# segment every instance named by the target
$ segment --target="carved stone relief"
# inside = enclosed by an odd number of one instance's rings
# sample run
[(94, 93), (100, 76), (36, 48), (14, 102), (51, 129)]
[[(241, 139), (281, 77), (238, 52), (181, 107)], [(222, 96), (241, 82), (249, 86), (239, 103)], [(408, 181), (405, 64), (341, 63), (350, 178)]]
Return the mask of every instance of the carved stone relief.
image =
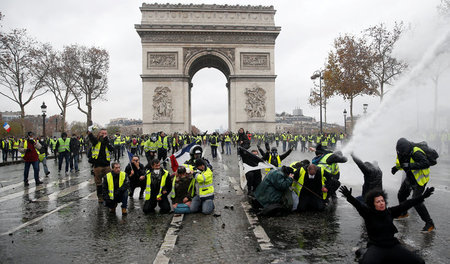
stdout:
[(161, 86), (156, 88), (153, 97), (153, 106), (154, 110), (153, 119), (156, 120), (165, 120), (172, 119), (173, 113), (172, 96), (170, 88)]
[(241, 69), (245, 70), (248, 69), (252, 70), (256, 69), (261, 70), (261, 69), (268, 70), (270, 69), (270, 54), (268, 53), (241, 53)]
[(147, 68), (172, 68), (176, 69), (178, 67), (178, 63), (177, 52), (148, 52), (148, 57)]
[(229, 59), (234, 66), (235, 58), (235, 49), (233, 48), (209, 48), (202, 47), (204, 48), (183, 48), (184, 58), (184, 63), (185, 63), (191, 58), (197, 54), (204, 51), (215, 51), (223, 55)]
[(266, 113), (266, 91), (262, 88), (256, 85), (256, 84), (251, 88), (246, 88), (245, 92), (246, 98), (246, 104), (245, 111), (247, 112), (247, 116), (252, 119), (255, 118), (264, 118)]

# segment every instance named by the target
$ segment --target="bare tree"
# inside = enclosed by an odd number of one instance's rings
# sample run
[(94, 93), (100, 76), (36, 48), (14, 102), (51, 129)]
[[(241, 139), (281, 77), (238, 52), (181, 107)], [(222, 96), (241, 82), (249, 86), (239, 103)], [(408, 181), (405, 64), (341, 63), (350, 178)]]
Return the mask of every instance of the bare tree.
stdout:
[(373, 76), (376, 80), (378, 84), (380, 100), (381, 102), (386, 93), (385, 84), (392, 85), (391, 81), (395, 79), (399, 75), (408, 67), (407, 63), (396, 59), (392, 55), (393, 48), (403, 32), (403, 22), (398, 23), (396, 22), (392, 30), (393, 31), (388, 30), (384, 24), (384, 23), (371, 27), (365, 30), (366, 35), (369, 39), (370, 56), (371, 64), (369, 68)]
[(37, 47), (38, 43), (27, 35), (26, 30), (22, 29), (16, 29), (6, 34), (1, 33), (0, 38), (0, 94), (11, 100), (19, 105), (21, 113), (22, 129), (24, 129), (25, 106), (34, 99), (46, 93), (43, 80), (48, 70), (44, 67), (37, 67), (38, 58), (42, 55)]
[(346, 100), (350, 101), (350, 114), (353, 125), (353, 114), (352, 110), (353, 106), (353, 101), (357, 96), (366, 94), (369, 95), (373, 95), (378, 93), (371, 77), (369, 68), (371, 64), (369, 59), (370, 53), (363, 39), (357, 39), (351, 35), (337, 37), (334, 42), (334, 50), (329, 52), (328, 59), (324, 74), (324, 79), (325, 85), (329, 90), (342, 96)]
[(108, 90), (108, 81), (107, 76), (109, 69), (109, 54), (106, 50), (94, 47), (89, 48), (82, 46), (72, 46), (75, 50), (77, 59), (76, 66), (76, 76), (75, 80), (78, 85), (72, 88), (72, 93), (74, 94), (77, 104), (79, 110), (87, 116), (87, 126), (91, 126), (93, 124), (92, 119), (92, 105), (95, 100), (100, 99), (105, 100), (105, 96)]
[(438, 10), (441, 15), (445, 17), (450, 18), (450, 0), (441, 0), (441, 2), (439, 6), (438, 5)]
[(66, 46), (62, 52), (55, 51), (49, 43), (42, 46), (42, 57), (39, 65), (48, 69), (48, 73), (44, 79), (45, 84), (54, 96), (57, 105), (61, 112), (62, 120), (60, 129), (57, 127), (57, 131), (65, 131), (65, 120), (67, 108), (72, 105), (76, 104), (76, 100), (71, 91), (76, 84), (75, 79), (75, 75), (76, 69), (74, 65), (75, 59), (75, 54), (71, 48)]

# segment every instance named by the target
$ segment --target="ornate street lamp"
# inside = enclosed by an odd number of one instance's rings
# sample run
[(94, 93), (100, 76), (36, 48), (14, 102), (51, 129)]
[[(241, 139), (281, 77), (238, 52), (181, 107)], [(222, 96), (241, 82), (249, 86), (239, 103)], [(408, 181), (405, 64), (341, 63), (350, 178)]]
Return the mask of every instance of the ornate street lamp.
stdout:
[(46, 107), (45, 102), (43, 102), (43, 104), (41, 106), (42, 115), (43, 119), (43, 133), (44, 139), (46, 135), (45, 126), (45, 121), (47, 109), (47, 105)]
[(347, 112), (345, 108), (343, 112), (344, 118), (344, 134), (346, 134), (346, 118)]
[(322, 127), (322, 96), (321, 81), (323, 78), (323, 71), (319, 70), (316, 70), (311, 77), (311, 80), (316, 80), (314, 79), (319, 78), (319, 96), (320, 118), (320, 133), (321, 135), (323, 130)]

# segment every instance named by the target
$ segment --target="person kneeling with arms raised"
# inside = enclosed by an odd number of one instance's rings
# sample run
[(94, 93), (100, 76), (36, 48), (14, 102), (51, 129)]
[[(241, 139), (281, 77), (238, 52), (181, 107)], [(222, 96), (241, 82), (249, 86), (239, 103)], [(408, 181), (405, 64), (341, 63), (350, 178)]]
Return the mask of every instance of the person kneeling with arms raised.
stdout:
[(403, 246), (393, 234), (399, 232), (393, 223), (393, 219), (397, 217), (403, 212), (416, 205), (421, 203), (433, 193), (435, 187), (427, 188), (421, 196), (404, 201), (400, 205), (386, 208), (387, 194), (382, 190), (376, 189), (367, 193), (365, 201), (366, 205), (362, 204), (351, 194), (352, 190), (347, 188), (346, 186), (342, 186), (339, 190), (356, 209), (363, 218), (365, 223), (368, 235), (367, 251), (364, 255), (361, 263), (406, 263), (410, 264), (417, 263), (425, 263), (421, 257), (410, 251)]
[(112, 172), (107, 173), (104, 177), (103, 182), (103, 196), (106, 206), (110, 209), (110, 213), (114, 213), (118, 203), (122, 203), (122, 214), (127, 215), (128, 192), (129, 186), (129, 181), (126, 173), (121, 171), (120, 163), (115, 162), (111, 164)]

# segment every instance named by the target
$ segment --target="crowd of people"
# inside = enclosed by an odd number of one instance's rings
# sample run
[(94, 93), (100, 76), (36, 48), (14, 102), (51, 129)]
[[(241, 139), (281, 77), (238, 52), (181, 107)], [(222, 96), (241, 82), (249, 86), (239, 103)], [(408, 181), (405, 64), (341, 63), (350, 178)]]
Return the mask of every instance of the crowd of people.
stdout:
[[(328, 207), (334, 206), (337, 198), (336, 193), (338, 189), (356, 209), (363, 218), (366, 225), (369, 238), (367, 252), (364, 256), (363, 263), (372, 263), (374, 256), (382, 256), (383, 261), (377, 263), (385, 263), (402, 257), (410, 259), (411, 263), (421, 263), (421, 258), (401, 246), (393, 235), (398, 231), (392, 223), (392, 219), (401, 219), (409, 216), (407, 210), (413, 206), (425, 224), (422, 231), (429, 232), (435, 229), (434, 223), (423, 201), (432, 194), (434, 189), (426, 187), (430, 177), (430, 166), (434, 166), (439, 155), (425, 143), (415, 143), (402, 138), (398, 140), (396, 147), (397, 159), (390, 172), (394, 174), (399, 170), (403, 170), (406, 175), (398, 192), (399, 205), (387, 208), (385, 203), (387, 198), (382, 185), (382, 172), (376, 161), (372, 162), (364, 162), (351, 152), (351, 157), (363, 174), (364, 182), (361, 195), (353, 198), (351, 189), (341, 185), (339, 164), (349, 161), (340, 150), (335, 150), (336, 142), (345, 140), (345, 134), (301, 135), (293, 135), (289, 133), (275, 134), (252, 134), (241, 128), (237, 133), (187, 134), (188, 133), (167, 135), (163, 132), (142, 136), (125, 136), (118, 133), (109, 137), (106, 128), (94, 131), (90, 128), (85, 138), (74, 134), (70, 137), (64, 132), (57, 138), (35, 137), (34, 132), (28, 132), (26, 137), (12, 144), (24, 161), (24, 185), (28, 186), (29, 167), (33, 167), (36, 186), (42, 183), (39, 174), (39, 163), (43, 164), (45, 175), (50, 174), (46, 165), (46, 158), (50, 151), (58, 160), (58, 174), (62, 171), (63, 160), (65, 163), (64, 173), (79, 171), (78, 163), (83, 151), (87, 155), (95, 180), (98, 203), (107, 206), (111, 213), (115, 213), (117, 206), (121, 205), (123, 215), (127, 215), (128, 199), (133, 198), (135, 190), (139, 188), (139, 199), (144, 200), (143, 213), (147, 214), (156, 212), (182, 214), (199, 212), (211, 215), (214, 211), (214, 178), (212, 165), (204, 156), (205, 147), (210, 146), (212, 159), (217, 159), (220, 148), (222, 154), (231, 155), (231, 145), (235, 148), (249, 150), (252, 142), (258, 147), (250, 151), (251, 155), (259, 158), (269, 164), (262, 171), (259, 167), (246, 173), (248, 199), (253, 208), (259, 215), (276, 216), (294, 212), (315, 211), (323, 211)], [(297, 147), (299, 142), (301, 147), (300, 151), (314, 152), (315, 158), (292, 162), (288, 165), (282, 163)], [(189, 158), (179, 164), (171, 163), (171, 173), (168, 168), (168, 156), (191, 144)], [(127, 150), (129, 162), (123, 170), (119, 161)], [(283, 154), (279, 154), (277, 148), (281, 145)], [(140, 158), (145, 157), (145, 166)], [(412, 191), (412, 199), (407, 199)]]

